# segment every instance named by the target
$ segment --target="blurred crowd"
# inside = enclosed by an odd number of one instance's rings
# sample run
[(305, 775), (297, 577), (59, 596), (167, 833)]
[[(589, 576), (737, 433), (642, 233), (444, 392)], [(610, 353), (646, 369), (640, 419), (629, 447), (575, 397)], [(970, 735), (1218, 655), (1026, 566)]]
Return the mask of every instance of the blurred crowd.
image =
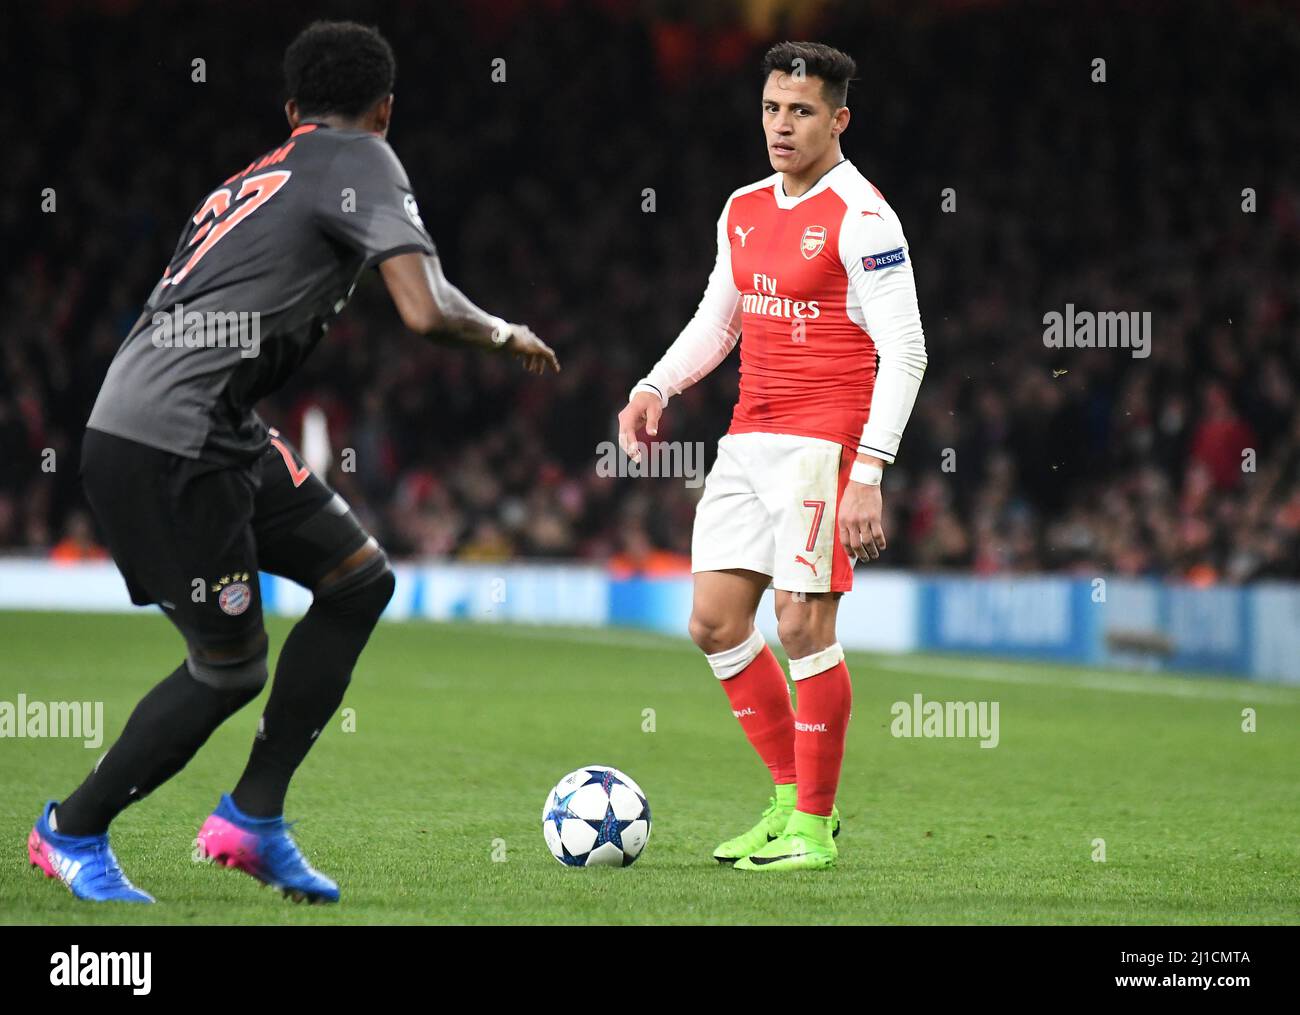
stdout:
[[(687, 566), (696, 490), (679, 479), (602, 477), (596, 467), (629, 391), (692, 315), (714, 257), (713, 223), (729, 191), (769, 173), (760, 129), (758, 59), (774, 38), (812, 37), (847, 49), (859, 60), (844, 151), (900, 212), (912, 251), (930, 361), (916, 409), (884, 488), (889, 565), (963, 571), (1161, 574), (1202, 583), (1300, 575), (1300, 179), (1293, 153), (1300, 149), (1300, 21), (1286, 4), (1112, 4), (1048, 11), (1034, 4), (766, 5), (766, 22), (749, 6), (592, 2), (388, 4), (368, 18), (355, 6), (105, 2), (32, 6), (10, 12), (0, 51), (14, 81), (0, 115), (8, 145), (0, 208), (4, 338), (0, 362), (0, 550), (75, 559), (99, 552), (75, 474), (80, 435), (106, 367), (170, 254), (183, 219), (206, 191), (285, 135), (278, 64), (285, 44), (308, 18), (336, 13), (379, 24), (399, 56), (392, 143), (408, 171), (450, 277), (486, 310), (530, 324), (562, 357), (559, 377), (531, 378), (502, 356), (433, 345), (404, 332), (377, 277), (368, 278), (301, 373), (258, 411), (295, 439), (307, 406), (325, 410), (335, 452), (355, 451), (329, 478), (394, 555), (487, 560), (524, 557), (607, 561), (622, 572), (671, 572)], [(1151, 312), (1150, 357), (1115, 348), (1047, 348), (1043, 316), (1067, 308)], [(736, 356), (668, 407), (659, 438), (715, 447), (737, 392)]]

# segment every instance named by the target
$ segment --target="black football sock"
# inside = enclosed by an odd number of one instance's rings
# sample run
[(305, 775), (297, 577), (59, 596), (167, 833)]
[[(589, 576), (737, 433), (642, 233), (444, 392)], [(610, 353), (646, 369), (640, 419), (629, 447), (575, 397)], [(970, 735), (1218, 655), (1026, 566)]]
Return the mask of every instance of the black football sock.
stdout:
[(289, 782), (319, 734), (343, 700), (355, 663), (393, 592), (395, 580), (382, 553), (373, 562), (316, 597), (311, 607), (289, 634), (279, 656), (269, 699), (244, 773), (231, 795), (237, 808), (252, 818), (282, 815)]
[(57, 832), (77, 836), (104, 833), (115, 816), (181, 770), (223, 721), (259, 694), (260, 686), (219, 690), (194, 678), (184, 662), (169, 676), (157, 685), (136, 705), (121, 735), (78, 788), (56, 807)]

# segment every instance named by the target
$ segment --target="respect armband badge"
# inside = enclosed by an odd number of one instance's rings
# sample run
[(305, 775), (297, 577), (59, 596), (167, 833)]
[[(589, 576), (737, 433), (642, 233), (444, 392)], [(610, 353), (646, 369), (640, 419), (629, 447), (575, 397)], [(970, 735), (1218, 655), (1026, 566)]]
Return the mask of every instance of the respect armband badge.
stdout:
[(900, 247), (891, 250), (868, 256), (862, 257), (862, 265), (865, 271), (873, 271), (904, 264), (907, 256), (904, 248)]

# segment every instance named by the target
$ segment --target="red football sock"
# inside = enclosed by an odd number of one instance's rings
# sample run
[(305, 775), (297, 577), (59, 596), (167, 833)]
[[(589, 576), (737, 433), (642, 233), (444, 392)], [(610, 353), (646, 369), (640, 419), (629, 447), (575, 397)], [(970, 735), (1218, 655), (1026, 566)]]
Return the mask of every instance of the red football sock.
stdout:
[[(827, 816), (831, 814), (839, 781), (852, 699), (850, 675), (840, 650), (839, 659), (833, 666), (797, 680), (795, 685), (797, 705), (794, 740), (798, 785), (796, 809), (804, 813)], [(805, 660), (791, 660), (791, 674), (797, 674)]]
[(732, 709), (748, 739), (769, 769), (776, 784), (787, 784), (796, 782), (794, 714), (784, 671), (769, 647), (764, 644), (762, 650), (738, 674), (720, 681), (730, 701)]

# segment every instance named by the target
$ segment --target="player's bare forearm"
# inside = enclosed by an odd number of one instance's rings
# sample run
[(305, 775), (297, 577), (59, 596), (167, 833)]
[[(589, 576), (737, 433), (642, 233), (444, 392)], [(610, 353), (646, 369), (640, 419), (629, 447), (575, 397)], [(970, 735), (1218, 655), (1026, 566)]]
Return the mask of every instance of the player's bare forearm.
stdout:
[(436, 341), (475, 345), (488, 348), (494, 347), (493, 333), (502, 322), (477, 306), (454, 285), (444, 281), (437, 295), (437, 304), (441, 319), (439, 324), (426, 336)]
[(492, 350), (501, 349), (520, 358), (529, 372), (542, 374), (548, 368), (558, 372), (560, 368), (556, 354), (526, 326), (505, 322), (478, 307), (444, 276), (438, 258), (421, 253), (408, 253), (389, 258), (380, 264), (381, 274), (401, 317), (408, 328), (436, 342), (473, 345)]
[[(540, 374), (550, 369), (558, 373), (560, 365), (554, 352), (527, 326), (505, 322), (481, 310), (453, 285), (447, 282), (443, 290), (444, 327), (429, 334), (431, 339), (467, 343), (494, 349), (500, 348), (522, 360), (528, 372)], [(509, 335), (503, 344), (498, 344), (493, 338), (503, 325)]]

